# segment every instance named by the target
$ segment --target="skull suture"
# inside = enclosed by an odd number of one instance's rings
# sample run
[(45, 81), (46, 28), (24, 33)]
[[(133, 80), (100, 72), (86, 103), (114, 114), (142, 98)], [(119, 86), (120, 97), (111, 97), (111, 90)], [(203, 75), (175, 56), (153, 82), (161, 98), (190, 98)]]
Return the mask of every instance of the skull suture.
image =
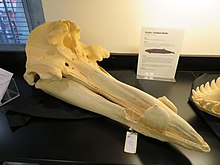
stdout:
[(177, 109), (174, 104), (165, 97), (157, 99), (150, 95), (138, 89), (121, 82), (115, 79), (96, 63), (109, 56), (109, 52), (105, 49), (97, 45), (88, 46), (80, 42), (80, 28), (73, 23), (67, 20), (59, 20), (54, 22), (47, 22), (41, 25), (31, 32), (26, 45), (26, 51), (27, 57), (25, 79), (29, 84), (41, 89), (46, 92), (69, 103), (99, 114), (103, 115), (128, 126), (132, 126), (134, 130), (145, 135), (164, 141), (171, 142), (193, 150), (208, 152), (211, 150), (208, 145), (203, 139), (187, 122), (177, 115)]
[(207, 113), (217, 117), (220, 118), (220, 78), (219, 76), (216, 80), (212, 80), (210, 84), (208, 81), (205, 85), (203, 84), (195, 89), (192, 90), (192, 97), (193, 101), (197, 106), (199, 109)]

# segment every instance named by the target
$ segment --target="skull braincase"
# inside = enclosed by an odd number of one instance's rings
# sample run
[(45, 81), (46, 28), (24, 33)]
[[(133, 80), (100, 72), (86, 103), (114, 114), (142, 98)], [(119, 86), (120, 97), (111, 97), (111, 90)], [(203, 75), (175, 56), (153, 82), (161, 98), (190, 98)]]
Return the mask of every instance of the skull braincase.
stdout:
[(26, 65), (26, 69), (25, 78), (30, 85), (34, 85), (35, 81), (36, 74), (42, 79), (52, 80), (59, 79), (70, 74), (80, 76), (80, 69), (75, 67), (79, 67), (82, 65), (79, 63), (85, 63), (91, 67), (95, 67), (96, 69), (100, 69), (96, 62), (97, 61), (102, 61), (103, 58), (109, 58), (109, 52), (105, 49), (96, 44), (88, 46), (80, 42), (80, 28), (76, 25), (69, 21), (60, 21), (49, 23), (48, 22), (40, 26), (43, 26), (37, 29), (37, 33), (32, 32), (33, 36), (29, 38), (26, 49), (28, 56)]
[(47, 22), (41, 25), (32, 31), (28, 39), (26, 46), (26, 52), (27, 58), (26, 67), (26, 71), (24, 75), (25, 80), (31, 85), (35, 85), (35, 87), (41, 89), (47, 93), (69, 103), (99, 114), (103, 115), (128, 126), (132, 126), (134, 130), (147, 136), (163, 141), (173, 142), (189, 149), (207, 152), (211, 150), (208, 145), (203, 139), (189, 124), (178, 115), (176, 106), (168, 99), (164, 96), (158, 99), (136, 88), (121, 82), (117, 80), (97, 64), (97, 61), (102, 61), (103, 58), (108, 58), (110, 54), (107, 50), (96, 44), (88, 46), (80, 41), (80, 30), (79, 26), (67, 20), (59, 20), (54, 22)]

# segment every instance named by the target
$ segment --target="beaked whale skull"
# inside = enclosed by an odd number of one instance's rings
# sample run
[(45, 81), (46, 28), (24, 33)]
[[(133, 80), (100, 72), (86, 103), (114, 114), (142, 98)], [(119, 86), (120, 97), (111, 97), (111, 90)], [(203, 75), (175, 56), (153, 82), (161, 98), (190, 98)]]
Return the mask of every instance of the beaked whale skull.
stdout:
[(105, 116), (130, 127), (142, 134), (159, 140), (177, 144), (189, 149), (206, 152), (211, 151), (208, 145), (203, 139), (194, 129), (191, 125), (178, 115), (176, 106), (164, 96), (160, 98), (156, 98), (136, 88), (121, 82), (117, 80), (97, 64), (97, 61), (101, 61), (103, 58), (107, 58), (111, 55), (107, 50), (96, 44), (87, 46), (80, 41), (80, 30), (79, 26), (68, 20), (60, 20), (52, 22), (47, 22), (39, 26), (31, 32), (26, 45), (26, 53), (27, 57), (26, 66), (26, 70), (24, 77), (28, 84), (33, 85), (37, 88), (41, 89), (47, 93), (62, 100), (85, 109)]

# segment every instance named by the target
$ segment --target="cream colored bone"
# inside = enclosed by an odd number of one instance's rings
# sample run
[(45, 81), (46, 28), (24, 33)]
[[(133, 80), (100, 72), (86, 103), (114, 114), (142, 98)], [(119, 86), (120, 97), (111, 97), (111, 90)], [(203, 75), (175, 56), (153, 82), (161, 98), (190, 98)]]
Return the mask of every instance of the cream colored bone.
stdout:
[(195, 89), (192, 90), (192, 97), (193, 101), (197, 106), (199, 109), (207, 113), (217, 117), (220, 118), (220, 77), (219, 77), (215, 80), (214, 78), (211, 82), (206, 82), (205, 86), (204, 84), (203, 84)]
[(177, 109), (173, 103), (165, 97), (157, 99), (150, 95), (138, 89), (121, 82), (117, 80), (113, 77), (97, 64), (96, 62), (109, 57), (109, 52), (105, 49), (97, 45), (88, 46), (80, 42), (80, 28), (73, 23), (67, 20), (61, 20), (53, 22), (48, 22), (41, 25), (31, 32), (27, 42), (26, 49), (27, 58), (26, 67), (26, 71), (24, 75), (25, 80), (30, 84), (62, 100), (90, 111), (103, 115), (128, 126), (145, 135), (163, 141), (171, 142), (193, 150), (208, 152), (211, 150), (208, 145), (203, 139), (187, 122), (177, 115)]

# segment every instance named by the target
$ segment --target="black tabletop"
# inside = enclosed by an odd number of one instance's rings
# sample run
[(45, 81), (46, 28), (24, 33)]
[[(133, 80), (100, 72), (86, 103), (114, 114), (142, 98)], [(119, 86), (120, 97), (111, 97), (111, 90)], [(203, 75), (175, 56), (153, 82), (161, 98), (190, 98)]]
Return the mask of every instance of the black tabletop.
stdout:
[[(15, 130), (11, 129), (4, 111), (13, 103), (13, 101), (0, 108), (0, 161), (33, 162), (43, 164), (132, 164), (165, 164), (174, 165), (179, 164), (192, 165), (218, 165), (220, 162), (220, 142), (217, 137), (206, 124), (204, 120), (198, 115), (188, 103), (190, 93), (193, 80), (195, 80), (195, 75), (191, 72), (178, 71), (176, 75), (176, 82), (166, 82), (146, 80), (137, 80), (134, 70), (115, 70), (110, 72), (114, 77), (128, 84), (136, 87), (156, 97), (167, 96), (178, 108), (178, 114), (184, 119), (192, 125), (195, 129), (205, 140), (211, 147), (211, 153), (203, 153), (192, 151), (170, 143), (163, 142), (138, 134), (137, 154), (128, 154), (123, 151), (126, 131), (129, 129), (125, 126), (105, 117), (86, 118), (78, 120), (68, 119), (41, 118), (36, 116), (31, 118), (27, 124)], [(15, 79), (21, 94), (20, 99), (24, 99), (32, 96), (33, 92), (32, 87), (28, 86), (20, 75), (14, 75)], [(72, 110), (77, 109), (74, 105)]]

